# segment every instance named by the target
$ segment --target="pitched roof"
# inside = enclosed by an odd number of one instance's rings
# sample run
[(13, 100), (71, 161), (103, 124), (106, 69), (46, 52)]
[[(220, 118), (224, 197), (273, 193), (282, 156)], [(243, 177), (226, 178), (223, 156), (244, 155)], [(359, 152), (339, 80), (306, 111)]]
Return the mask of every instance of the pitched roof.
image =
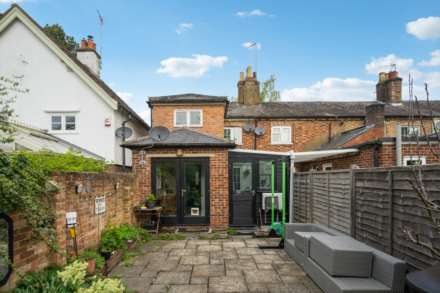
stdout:
[(57, 153), (65, 153), (71, 151), (77, 152), (84, 156), (100, 160), (105, 160), (105, 158), (101, 156), (56, 136), (45, 131), (22, 123), (14, 120), (13, 124), (15, 129), (14, 142), (5, 144), (0, 144), (0, 149), (6, 151), (26, 150), (35, 151), (49, 151)]
[(125, 143), (121, 145), (129, 148), (150, 147), (216, 147), (220, 147), (231, 148), (235, 146), (235, 143), (222, 139), (205, 134), (192, 130), (185, 128), (179, 128), (171, 131), (167, 139), (160, 141), (155, 140), (148, 136), (125, 142)]
[[(246, 119), (249, 118), (317, 118), (340, 117), (349, 117), (364, 118), (366, 114), (364, 108), (374, 102), (369, 102), (272, 102), (262, 103), (258, 105), (245, 105), (234, 102), (229, 104), (226, 116), (228, 118)], [(411, 112), (409, 102), (404, 102), (400, 104), (389, 104), (385, 105), (385, 116), (392, 117), (407, 117)], [(440, 101), (431, 101), (431, 108), (435, 117), (440, 117)], [(421, 114), (425, 116), (430, 116), (430, 112), (426, 102), (420, 102)], [(416, 116), (418, 112), (413, 112)]]
[(172, 95), (162, 96), (158, 96), (150, 97), (148, 102), (150, 105), (156, 103), (228, 103), (228, 100), (226, 96), (218, 96), (206, 95), (191, 93), (184, 94)]
[(0, 20), (5, 17), (11, 12), (15, 9), (17, 9), (35, 25), (37, 29), (49, 38), (59, 49), (63, 51), (64, 55), (80, 67), (83, 72), (90, 78), (110, 97), (117, 102), (118, 106), (125, 110), (135, 118), (140, 124), (148, 129), (150, 128), (148, 124), (129, 106), (125, 102), (122, 98), (117, 95), (105, 82), (96, 75), (85, 65), (63, 47), (47, 33), (44, 30), (38, 23), (17, 4), (12, 4), (10, 8), (1, 15), (0, 16)]
[(369, 126), (364, 126), (347, 131), (343, 132), (339, 135), (334, 138), (327, 143), (318, 148), (320, 149), (318, 150), (327, 150), (341, 148), (348, 142), (362, 134), (363, 134), (375, 126), (373, 125), (367, 125)]

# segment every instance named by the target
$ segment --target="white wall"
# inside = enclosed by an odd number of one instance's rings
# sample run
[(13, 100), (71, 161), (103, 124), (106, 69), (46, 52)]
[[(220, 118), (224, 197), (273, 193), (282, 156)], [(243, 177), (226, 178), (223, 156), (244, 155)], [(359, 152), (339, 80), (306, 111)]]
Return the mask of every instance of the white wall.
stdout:
[[(115, 141), (115, 130), (118, 126), (115, 120), (120, 120), (119, 114), (114, 110), (69, 68), (42, 42), (21, 22), (16, 21), (0, 35), (0, 75), (20, 77), (22, 88), (29, 89), (29, 94), (19, 94), (14, 105), (17, 120), (42, 129), (50, 129), (51, 124), (49, 111), (62, 112), (77, 112), (77, 130), (72, 133), (56, 133), (55, 135), (104, 157), (109, 161), (119, 163), (116, 148), (120, 147)], [(105, 126), (105, 119), (110, 119), (111, 123), (110, 127)]]

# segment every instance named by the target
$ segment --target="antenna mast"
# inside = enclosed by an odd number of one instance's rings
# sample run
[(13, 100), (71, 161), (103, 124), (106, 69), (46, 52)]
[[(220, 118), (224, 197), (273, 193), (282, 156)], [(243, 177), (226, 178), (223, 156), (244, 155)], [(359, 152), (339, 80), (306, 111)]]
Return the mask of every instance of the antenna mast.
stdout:
[(99, 21), (99, 25), (100, 29), (99, 28), (100, 34), (100, 42), (99, 40), (100, 47), (99, 52), (102, 57), (103, 41), (103, 34), (104, 20), (99, 10), (97, 8), (96, 12), (97, 11)]

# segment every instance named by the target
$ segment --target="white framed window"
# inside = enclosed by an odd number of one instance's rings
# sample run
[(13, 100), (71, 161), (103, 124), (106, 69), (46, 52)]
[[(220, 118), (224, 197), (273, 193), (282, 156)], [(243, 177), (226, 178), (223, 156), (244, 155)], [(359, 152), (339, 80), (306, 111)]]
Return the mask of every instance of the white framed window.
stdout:
[(182, 110), (178, 109), (180, 110), (175, 110), (174, 115), (174, 126), (177, 127), (202, 127), (203, 123), (203, 114), (202, 110)]
[(234, 141), (236, 144), (241, 145), (242, 145), (242, 128), (240, 127), (225, 127), (224, 130), (224, 138), (230, 140)]
[(76, 113), (50, 113), (50, 131), (53, 132), (65, 132), (67, 133), (72, 132), (76, 132), (77, 130), (77, 117)]
[(322, 170), (324, 171), (328, 171), (333, 169), (333, 164), (331, 163), (326, 163), (322, 164)]
[(292, 144), (291, 135), (291, 127), (289, 126), (273, 126), (271, 129), (271, 144)]
[(420, 136), (420, 126), (410, 126), (406, 125), (408, 126), (401, 126), (401, 135), (404, 137), (409, 137)]
[(403, 159), (403, 165), (405, 166), (422, 165), (426, 165), (426, 157), (424, 156), (420, 156), (414, 155), (416, 156), (404, 156)]
[(350, 169), (360, 169), (359, 165), (355, 164), (351, 164), (350, 167)]

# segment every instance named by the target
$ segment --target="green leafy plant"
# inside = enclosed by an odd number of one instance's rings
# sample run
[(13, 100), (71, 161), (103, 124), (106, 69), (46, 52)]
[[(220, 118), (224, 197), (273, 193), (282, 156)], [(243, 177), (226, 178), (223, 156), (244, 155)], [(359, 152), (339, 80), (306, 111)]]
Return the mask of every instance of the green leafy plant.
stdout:
[(82, 261), (95, 260), (96, 266), (97, 269), (100, 270), (104, 267), (105, 263), (105, 260), (97, 251), (88, 249), (90, 250), (86, 250), (77, 258)]
[(64, 154), (62, 154), (46, 151), (39, 152), (22, 152), (16, 153), (25, 157), (29, 160), (29, 161), (43, 169), (46, 174), (52, 173), (56, 171), (85, 172), (103, 172), (106, 166), (104, 161), (96, 160), (91, 158), (87, 158), (77, 153), (71, 151)]
[(131, 225), (123, 224), (118, 226), (106, 228), (102, 233), (101, 237), (100, 248), (101, 252), (108, 253), (115, 251), (120, 249), (125, 250), (127, 249), (127, 243), (130, 241), (139, 241), (144, 242), (149, 241), (151, 237), (149, 233), (145, 230)]
[(106, 278), (104, 279), (98, 279), (91, 284), (90, 287), (86, 288), (81, 288), (76, 292), (79, 293), (121, 293), (126, 291), (125, 287), (120, 280), (112, 278)]
[(57, 43), (68, 51), (68, 52), (73, 54), (78, 45), (77, 44), (75, 40), (72, 36), (67, 35), (61, 25), (57, 24), (50, 25), (46, 24), (43, 29), (45, 32), (47, 34)]
[(156, 202), (157, 199), (156, 196), (152, 193), (150, 194), (146, 197), (146, 201), (149, 202)]
[(182, 234), (178, 233), (160, 233), (159, 235), (155, 236), (154, 235), (154, 239), (159, 240), (185, 240), (186, 238), (186, 236)]
[(237, 229), (232, 227), (229, 227), (227, 230), (227, 234), (230, 235), (236, 235), (237, 233)]
[(78, 288), (84, 284), (85, 280), (87, 267), (87, 263), (85, 262), (80, 261), (76, 261), (71, 264), (65, 267), (63, 271), (61, 271), (57, 272), (57, 276), (62, 280), (63, 284), (67, 287)]
[(14, 293), (71, 293), (75, 292), (76, 288), (70, 286), (66, 286), (57, 274), (60, 269), (55, 267), (51, 267), (36, 273), (30, 273), (24, 276), (19, 282), (16, 288), (11, 292)]

